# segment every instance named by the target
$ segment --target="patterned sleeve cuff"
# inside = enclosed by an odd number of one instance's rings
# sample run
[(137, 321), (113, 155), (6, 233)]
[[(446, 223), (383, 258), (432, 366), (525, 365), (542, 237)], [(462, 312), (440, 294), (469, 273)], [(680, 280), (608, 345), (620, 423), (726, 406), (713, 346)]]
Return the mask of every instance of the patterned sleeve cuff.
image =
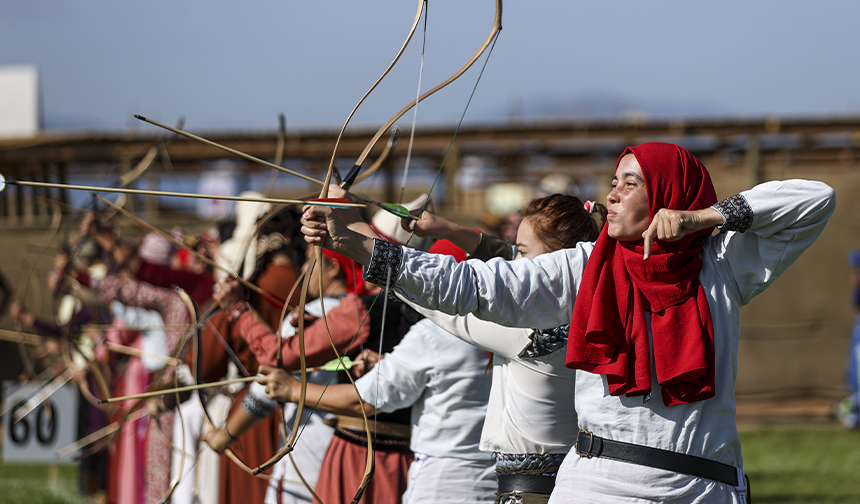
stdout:
[(374, 243), (373, 251), (370, 263), (364, 270), (364, 279), (377, 285), (385, 287), (388, 278), (388, 269), (391, 269), (390, 279), (394, 280), (397, 278), (402, 264), (403, 252), (402, 246), (375, 238)]
[(252, 382), (248, 392), (245, 396), (242, 402), (242, 408), (250, 415), (255, 418), (260, 419), (268, 417), (275, 409), (277, 405), (276, 401), (269, 398), (265, 391), (265, 387), (256, 382)]
[(724, 225), (718, 226), (719, 230), (724, 232), (729, 231), (737, 231), (743, 233), (752, 226), (754, 214), (750, 206), (744, 196), (739, 194), (725, 199), (715, 204), (711, 207), (718, 211), (723, 217), (725, 221)]

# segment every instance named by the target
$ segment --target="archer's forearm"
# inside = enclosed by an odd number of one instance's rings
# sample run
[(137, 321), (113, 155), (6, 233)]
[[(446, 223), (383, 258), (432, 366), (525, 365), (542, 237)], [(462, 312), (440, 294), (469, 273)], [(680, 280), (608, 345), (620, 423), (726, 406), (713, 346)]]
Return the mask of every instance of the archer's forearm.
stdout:
[(352, 259), (365, 266), (369, 264), (372, 256), (374, 245), (374, 239), (363, 235), (356, 234), (352, 236), (342, 237), (332, 236), (333, 244), (332, 250)]
[(372, 238), (383, 239), (366, 221), (360, 220), (348, 225), (349, 229), (367, 237)]
[(325, 412), (341, 415), (356, 417), (362, 417), (361, 407), (363, 403), (366, 415), (372, 415), (376, 412), (372, 405), (360, 400), (354, 388), (351, 384), (341, 384), (331, 385), (327, 387), (323, 385), (308, 383), (305, 401), (305, 406), (318, 409)]
[(237, 408), (228, 419), (225, 425), (230, 436), (234, 438), (240, 437), (261, 419), (253, 416), (243, 408)]
[(446, 235), (441, 237), (447, 239), (470, 255), (474, 253), (481, 241), (481, 234), (473, 229), (453, 223), (450, 223), (450, 227), (447, 232)]

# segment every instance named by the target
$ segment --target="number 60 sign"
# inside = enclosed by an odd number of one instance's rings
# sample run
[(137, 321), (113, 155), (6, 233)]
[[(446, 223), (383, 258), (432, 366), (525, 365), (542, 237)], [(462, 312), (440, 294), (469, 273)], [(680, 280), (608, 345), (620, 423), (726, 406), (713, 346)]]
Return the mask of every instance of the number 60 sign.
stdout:
[(4, 435), (3, 450), (3, 459), (7, 462), (57, 462), (56, 451), (76, 440), (78, 416), (78, 395), (76, 389), (69, 385), (62, 387), (21, 418), (21, 414), (33, 405), (27, 403), (30, 399), (37, 396), (40, 389), (40, 384), (28, 384), (21, 386), (16, 382), (8, 381), (3, 384), (3, 409), (5, 413), (2, 417)]

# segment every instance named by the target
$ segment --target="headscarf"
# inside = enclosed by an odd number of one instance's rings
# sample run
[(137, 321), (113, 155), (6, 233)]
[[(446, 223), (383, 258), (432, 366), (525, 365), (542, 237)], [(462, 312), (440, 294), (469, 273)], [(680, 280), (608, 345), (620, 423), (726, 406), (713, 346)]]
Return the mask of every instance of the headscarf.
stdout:
[[(700, 251), (713, 228), (702, 229), (675, 242), (654, 242), (651, 257), (643, 261), (644, 241), (622, 242), (609, 237), (605, 226), (587, 263), (572, 315), (567, 352), (567, 367), (606, 375), (610, 395), (645, 395), (651, 391), (651, 362), (645, 312), (650, 312), (656, 374), (665, 405), (686, 404), (710, 398), (715, 394), (715, 367), (713, 327), (705, 293), (698, 279), (702, 266)], [(646, 184), (651, 220), (659, 209), (694, 210), (707, 208), (717, 202), (716, 193), (707, 170), (700, 161), (680, 146), (664, 143), (647, 143), (625, 149), (618, 161), (632, 152), (641, 167)]]
[(466, 252), (450, 241), (446, 239), (441, 239), (435, 241), (428, 251), (431, 254), (449, 255), (454, 257), (458, 263), (466, 260), (467, 256)]
[(323, 255), (328, 259), (337, 262), (344, 273), (346, 282), (347, 292), (351, 294), (361, 295), (365, 294), (365, 284), (362, 275), (362, 265), (356, 261), (324, 248)]

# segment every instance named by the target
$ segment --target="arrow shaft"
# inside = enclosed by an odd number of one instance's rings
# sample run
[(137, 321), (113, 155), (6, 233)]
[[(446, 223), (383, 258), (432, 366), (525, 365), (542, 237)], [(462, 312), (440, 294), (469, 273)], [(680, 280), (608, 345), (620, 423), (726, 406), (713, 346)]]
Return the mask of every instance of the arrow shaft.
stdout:
[[(270, 198), (252, 198), (237, 196), (203, 194), (145, 190), (122, 188), (115, 188), (81, 185), (26, 181), (17, 181), (7, 180), (6, 184), (33, 187), (52, 188), (101, 192), (172, 197), (234, 201), (246, 201), (279, 204), (308, 204), (303, 200), (282, 199)], [(313, 203), (316, 205), (338, 207), (363, 207), (363, 204), (343, 203)]]
[(167, 125), (158, 122), (136, 114), (135, 118), (185, 137), (225, 151), (252, 162), (266, 166), (297, 177), (317, 185), (322, 186), (322, 182), (306, 175), (290, 170), (281, 166), (217, 143), (207, 139)]

